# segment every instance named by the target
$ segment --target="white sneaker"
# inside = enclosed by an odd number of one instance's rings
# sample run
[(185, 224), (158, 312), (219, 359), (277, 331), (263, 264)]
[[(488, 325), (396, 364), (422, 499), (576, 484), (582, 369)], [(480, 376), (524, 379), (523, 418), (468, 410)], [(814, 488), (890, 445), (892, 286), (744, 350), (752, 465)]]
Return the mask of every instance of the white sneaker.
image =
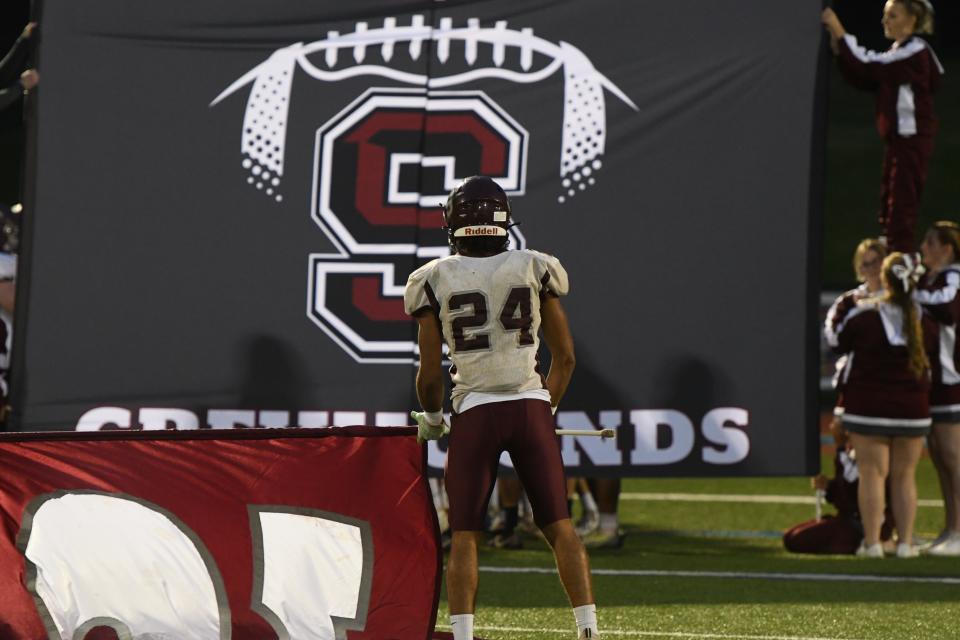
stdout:
[(898, 543), (895, 554), (897, 558), (915, 558), (919, 556), (919, 551), (917, 547), (907, 543)]
[(867, 545), (862, 541), (860, 546), (856, 551), (856, 557), (877, 558), (883, 558), (884, 554), (882, 544), (878, 542), (872, 545)]
[[(943, 529), (938, 535), (935, 539), (921, 543), (918, 547), (920, 551), (924, 552), (933, 546), (937, 545), (947, 540), (951, 532), (947, 529)], [(916, 542), (916, 536), (915, 539)]]
[(931, 546), (926, 552), (929, 556), (952, 557), (960, 556), (960, 533), (952, 532), (945, 540)]

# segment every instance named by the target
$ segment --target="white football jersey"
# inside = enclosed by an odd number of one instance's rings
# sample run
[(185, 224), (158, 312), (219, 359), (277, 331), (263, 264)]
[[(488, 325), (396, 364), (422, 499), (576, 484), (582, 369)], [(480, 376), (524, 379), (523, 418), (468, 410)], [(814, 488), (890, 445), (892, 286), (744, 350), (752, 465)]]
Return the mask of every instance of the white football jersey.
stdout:
[(547, 295), (566, 296), (569, 287), (567, 275), (557, 258), (536, 251), (524, 249), (503, 252), (489, 257), (473, 257), (454, 255), (432, 261), (410, 274), (405, 291), (405, 311), (412, 316), (428, 310), (438, 316), (452, 363), (450, 371), (452, 385), (451, 398), (454, 410), (459, 412), (467, 394), (515, 394), (545, 389), (545, 379), (538, 368), (538, 356), (541, 300)]

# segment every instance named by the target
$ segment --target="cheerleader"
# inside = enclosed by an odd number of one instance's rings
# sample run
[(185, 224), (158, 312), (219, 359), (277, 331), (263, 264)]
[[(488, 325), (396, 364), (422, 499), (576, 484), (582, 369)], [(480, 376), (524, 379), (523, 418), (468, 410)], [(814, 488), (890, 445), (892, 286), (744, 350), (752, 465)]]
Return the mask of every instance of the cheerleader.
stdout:
[(928, 161), (932, 151), (937, 124), (933, 106), (933, 94), (938, 88), (943, 69), (930, 46), (915, 34), (930, 34), (933, 30), (933, 9), (927, 0), (888, 0), (885, 5), (882, 22), (885, 36), (895, 42), (888, 51), (881, 53), (869, 51), (860, 46), (855, 37), (847, 33), (834, 11), (829, 7), (822, 12), (822, 21), (831, 37), (831, 47), (836, 56), (841, 73), (852, 86), (876, 93), (876, 127), (885, 144), (880, 194), (879, 222), (888, 246), (895, 251), (912, 252), (916, 249), (914, 237), (921, 193), (926, 179)]
[(960, 556), (960, 372), (960, 354), (957, 347), (957, 325), (960, 320), (960, 226), (951, 222), (937, 222), (925, 235), (920, 249), (928, 271), (914, 297), (936, 322), (937, 357), (932, 358), (932, 381), (930, 407), (933, 424), (928, 444), (931, 458), (937, 471), (945, 506), (945, 528), (927, 551), (932, 555)]
[(881, 275), (884, 290), (880, 296), (861, 300), (847, 308), (827, 337), (832, 347), (848, 357), (842, 375), (844, 388), (843, 427), (849, 432), (859, 467), (858, 503), (865, 533), (857, 555), (872, 557), (883, 557), (880, 538), (884, 509), (885, 483), (889, 477), (891, 505), (898, 534), (897, 557), (914, 557), (918, 553), (912, 542), (917, 500), (916, 496), (915, 471), (931, 421), (929, 413), (929, 362), (924, 342), (921, 310), (911, 297), (920, 273), (919, 265), (908, 255), (894, 252), (883, 261)]
[[(836, 333), (837, 327), (840, 321), (858, 301), (881, 294), (883, 287), (881, 279), (881, 266), (886, 254), (886, 248), (878, 239), (868, 238), (859, 243), (854, 253), (853, 262), (854, 271), (860, 285), (842, 294), (836, 299), (827, 312), (824, 331), (829, 342)], [(842, 371), (845, 359), (841, 359), (838, 363), (838, 373)], [(840, 390), (839, 380), (835, 380), (835, 386)]]
[[(825, 336), (829, 342), (835, 341), (837, 329), (840, 322), (858, 301), (882, 294), (881, 266), (886, 254), (886, 248), (878, 239), (868, 238), (860, 242), (855, 251), (853, 259), (853, 265), (857, 280), (862, 284), (838, 296), (827, 312), (824, 329)], [(836, 361), (836, 372), (833, 379), (833, 386), (837, 393), (837, 401), (834, 411), (834, 420), (838, 421), (842, 415), (843, 383), (843, 375), (846, 370), (847, 355), (843, 355)]]

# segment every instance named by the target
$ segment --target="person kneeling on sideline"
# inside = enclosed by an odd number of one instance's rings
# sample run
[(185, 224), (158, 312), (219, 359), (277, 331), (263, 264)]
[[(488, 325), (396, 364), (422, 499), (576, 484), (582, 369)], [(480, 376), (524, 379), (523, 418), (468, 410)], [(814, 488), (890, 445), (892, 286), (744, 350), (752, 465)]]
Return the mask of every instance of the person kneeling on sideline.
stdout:
[[(835, 475), (831, 480), (821, 474), (813, 479), (814, 487), (824, 492), (826, 500), (837, 508), (837, 514), (807, 521), (794, 526), (783, 535), (784, 546), (789, 551), (796, 553), (827, 554), (854, 554), (863, 538), (864, 533), (857, 501), (859, 474), (853, 449), (849, 447), (849, 437), (843, 428), (839, 417), (834, 417), (830, 428), (836, 444)], [(891, 542), (893, 530), (892, 515), (888, 507), (885, 511), (880, 534), (881, 543)]]

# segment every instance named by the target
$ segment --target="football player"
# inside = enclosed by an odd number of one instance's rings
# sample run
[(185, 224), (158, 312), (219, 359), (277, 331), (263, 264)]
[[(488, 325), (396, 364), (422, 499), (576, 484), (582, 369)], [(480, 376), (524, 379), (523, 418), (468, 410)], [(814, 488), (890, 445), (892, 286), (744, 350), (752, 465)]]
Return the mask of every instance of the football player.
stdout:
[[(410, 275), (405, 292), (405, 310), (419, 321), (420, 365), (415, 386), (423, 411), (411, 413), (418, 424), (421, 440), (440, 438), (447, 430), (443, 418), (442, 342), (449, 348), (452, 414), (446, 474), (452, 544), (447, 570), (448, 599), (454, 640), (471, 640), (478, 579), (477, 545), (484, 528), (484, 517), (502, 452), (508, 451), (532, 505), (535, 520), (553, 550), (561, 580), (574, 611), (579, 638), (598, 639), (596, 613), (587, 556), (569, 517), (562, 463), (552, 415), (571, 378), (575, 362), (573, 342), (559, 297), (568, 293), (567, 275), (557, 258), (531, 250), (508, 250), (508, 228), (513, 224), (510, 205), (504, 191), (489, 177), (473, 176), (451, 191), (443, 213), (452, 255), (428, 263)], [(540, 328), (552, 356), (548, 376), (541, 375), (537, 357)]]

